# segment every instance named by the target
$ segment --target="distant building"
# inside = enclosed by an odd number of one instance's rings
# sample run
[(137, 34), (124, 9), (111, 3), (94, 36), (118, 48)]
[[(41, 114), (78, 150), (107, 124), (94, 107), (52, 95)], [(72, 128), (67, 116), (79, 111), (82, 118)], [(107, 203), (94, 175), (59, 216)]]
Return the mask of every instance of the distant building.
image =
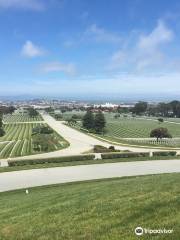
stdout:
[(119, 106), (116, 104), (108, 103), (107, 101), (107, 103), (98, 105), (94, 105), (94, 108), (100, 108), (98, 107), (107, 108), (116, 108)]

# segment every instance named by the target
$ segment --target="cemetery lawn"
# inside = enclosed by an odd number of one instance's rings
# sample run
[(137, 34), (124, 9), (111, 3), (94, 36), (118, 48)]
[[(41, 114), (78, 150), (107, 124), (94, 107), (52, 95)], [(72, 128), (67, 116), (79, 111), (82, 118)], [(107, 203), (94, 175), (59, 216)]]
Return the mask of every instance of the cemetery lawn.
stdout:
[[(0, 159), (4, 158), (8, 158), (35, 154), (40, 152), (34, 151), (32, 144), (32, 129), (36, 127), (43, 126), (47, 126), (43, 123), (17, 123), (11, 124), (13, 123), (9, 124), (5, 124), (4, 126), (5, 134), (3, 137), (0, 137)], [(55, 139), (49, 143), (49, 151), (53, 151), (57, 150), (62, 149), (68, 146), (68, 143), (59, 135), (55, 132), (53, 132), (52, 135), (52, 139)]]
[[(25, 240), (34, 239), (38, 240), (43, 239), (50, 240), (55, 239), (72, 240), (115, 240), (119, 239), (128, 240), (133, 240), (137, 238), (133, 231), (138, 225), (144, 228), (159, 229), (173, 229), (173, 233), (170, 235), (163, 234), (154, 236), (155, 239), (180, 239), (179, 185), (180, 179), (180, 174), (166, 174), (124, 178), (94, 181), (48, 186), (29, 189), (29, 195), (25, 195), (25, 190), (22, 190), (0, 193), (0, 240)], [(152, 236), (146, 234), (140, 239), (152, 239)]]
[[(128, 117), (130, 116), (124, 117), (122, 116), (118, 118), (114, 118), (115, 114), (111, 113), (105, 113), (106, 123), (106, 128), (104, 134), (100, 134), (94, 135), (96, 136), (112, 142), (122, 143), (131, 145), (146, 146), (168, 147), (173, 148), (171, 147), (180, 148), (180, 124), (177, 124), (179, 120), (174, 118), (170, 119), (165, 119), (172, 122), (171, 123), (167, 122), (159, 123), (156, 118), (149, 120), (142, 118)], [(159, 127), (167, 128), (169, 132), (173, 138), (156, 142), (156, 139), (152, 140), (149, 139), (151, 131), (156, 128), (161, 128)], [(78, 129), (82, 128), (82, 124), (79, 120), (76, 125), (72, 126)]]

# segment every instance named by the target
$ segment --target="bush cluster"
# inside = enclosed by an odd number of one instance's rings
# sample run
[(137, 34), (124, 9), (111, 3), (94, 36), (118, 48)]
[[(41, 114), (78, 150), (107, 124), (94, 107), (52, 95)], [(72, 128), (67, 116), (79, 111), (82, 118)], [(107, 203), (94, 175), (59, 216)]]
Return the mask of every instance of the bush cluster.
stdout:
[(37, 159), (21, 160), (12, 160), (8, 161), (8, 163), (10, 167), (17, 166), (32, 165), (39, 164), (52, 163), (69, 162), (77, 161), (88, 160), (92, 160), (96, 157), (95, 156), (94, 154), (90, 154), (86, 155), (81, 155), (62, 157), (55, 158), (41, 159)]
[(98, 153), (111, 152), (115, 152), (118, 150), (115, 150), (114, 146), (110, 146), (109, 148), (99, 145), (94, 145), (93, 151), (95, 152), (93, 153)]
[(147, 152), (125, 152), (121, 153), (105, 153), (101, 154), (103, 160), (104, 159), (110, 159), (119, 158), (123, 158), (138, 157), (149, 157), (149, 153)]
[(176, 156), (177, 152), (175, 151), (161, 151), (157, 152), (153, 152), (153, 156)]

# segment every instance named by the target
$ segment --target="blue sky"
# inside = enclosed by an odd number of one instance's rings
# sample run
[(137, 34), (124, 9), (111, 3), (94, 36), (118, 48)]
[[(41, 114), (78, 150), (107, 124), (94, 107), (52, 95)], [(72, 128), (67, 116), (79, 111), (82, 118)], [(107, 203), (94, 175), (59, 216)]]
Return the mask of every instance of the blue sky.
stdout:
[(0, 51), (1, 55), (0, 62), (0, 80), (1, 84), (0, 95), (26, 95), (72, 97), (82, 96), (86, 97), (100, 96), (117, 97), (133, 95), (177, 95), (180, 82), (180, 2), (176, 0), (153, 0), (149, 1), (141, 0), (38, 0), (0, 0)]

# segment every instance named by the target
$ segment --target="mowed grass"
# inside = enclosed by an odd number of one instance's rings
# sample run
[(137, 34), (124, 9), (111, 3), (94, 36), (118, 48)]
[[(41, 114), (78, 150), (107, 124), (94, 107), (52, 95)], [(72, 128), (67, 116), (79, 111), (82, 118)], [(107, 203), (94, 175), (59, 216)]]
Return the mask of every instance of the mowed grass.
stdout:
[(43, 120), (41, 116), (42, 115), (39, 115), (35, 117), (31, 117), (27, 115), (16, 114), (12, 115), (14, 114), (10, 115), (12, 114), (6, 114), (8, 115), (3, 115), (3, 121), (4, 123), (8, 123), (23, 122), (30, 122), (37, 121), (41, 121)]
[[(20, 123), (16, 123), (14, 124), (8, 124), (4, 125), (4, 129), (6, 133), (3, 137), (0, 137), (0, 159), (5, 158), (9, 158), (13, 157), (22, 156), (38, 153), (40, 153), (33, 150), (32, 141), (32, 129), (36, 127), (41, 125), (42, 126), (46, 124), (40, 123), (26, 123), (18, 124)], [(52, 151), (56, 150), (61, 149), (68, 146), (68, 144), (61, 136), (54, 132), (53, 135), (56, 140), (57, 143), (52, 143), (51, 146)]]
[(150, 137), (150, 133), (153, 129), (161, 127), (167, 128), (172, 136), (175, 137), (180, 137), (180, 125), (166, 122), (159, 124), (159, 122), (157, 121), (141, 119), (131, 118), (124, 118), (122, 117), (118, 119), (108, 118), (107, 121), (107, 133), (104, 135), (120, 138), (146, 138)]
[(33, 239), (40, 240), (52, 240), (56, 239), (69, 240), (117, 240), (121, 239), (126, 240), (133, 240), (138, 238), (134, 233), (134, 229), (138, 226), (145, 228), (156, 229), (174, 229), (173, 234), (169, 235), (164, 234), (152, 236), (147, 234), (141, 237), (141, 239), (180, 239), (180, 213), (179, 209), (180, 205), (179, 185), (180, 179), (180, 174), (168, 174), (127, 178), (116, 179), (96, 181), (59, 185), (29, 189), (29, 195), (25, 195), (25, 190), (21, 190), (3, 193), (0, 193), (0, 240), (29, 240)]
[[(175, 117), (167, 120), (172, 122), (167, 122), (159, 123), (156, 118), (152, 119), (144, 118), (135, 118), (129, 116), (125, 117), (121, 116), (120, 118), (114, 118), (115, 114), (111, 113), (105, 113), (106, 123), (105, 133), (101, 134), (93, 135), (99, 137), (112, 142), (116, 142), (133, 145), (144, 146), (151, 146), (166, 147), (170, 148), (175, 147), (180, 148), (180, 124), (174, 121)], [(149, 139), (151, 131), (156, 128), (161, 128), (159, 127), (167, 128), (169, 132), (172, 136), (172, 139), (163, 139), (157, 142), (156, 139)], [(75, 126), (71, 126), (77, 129), (80, 130), (82, 126), (82, 122), (78, 121)]]

